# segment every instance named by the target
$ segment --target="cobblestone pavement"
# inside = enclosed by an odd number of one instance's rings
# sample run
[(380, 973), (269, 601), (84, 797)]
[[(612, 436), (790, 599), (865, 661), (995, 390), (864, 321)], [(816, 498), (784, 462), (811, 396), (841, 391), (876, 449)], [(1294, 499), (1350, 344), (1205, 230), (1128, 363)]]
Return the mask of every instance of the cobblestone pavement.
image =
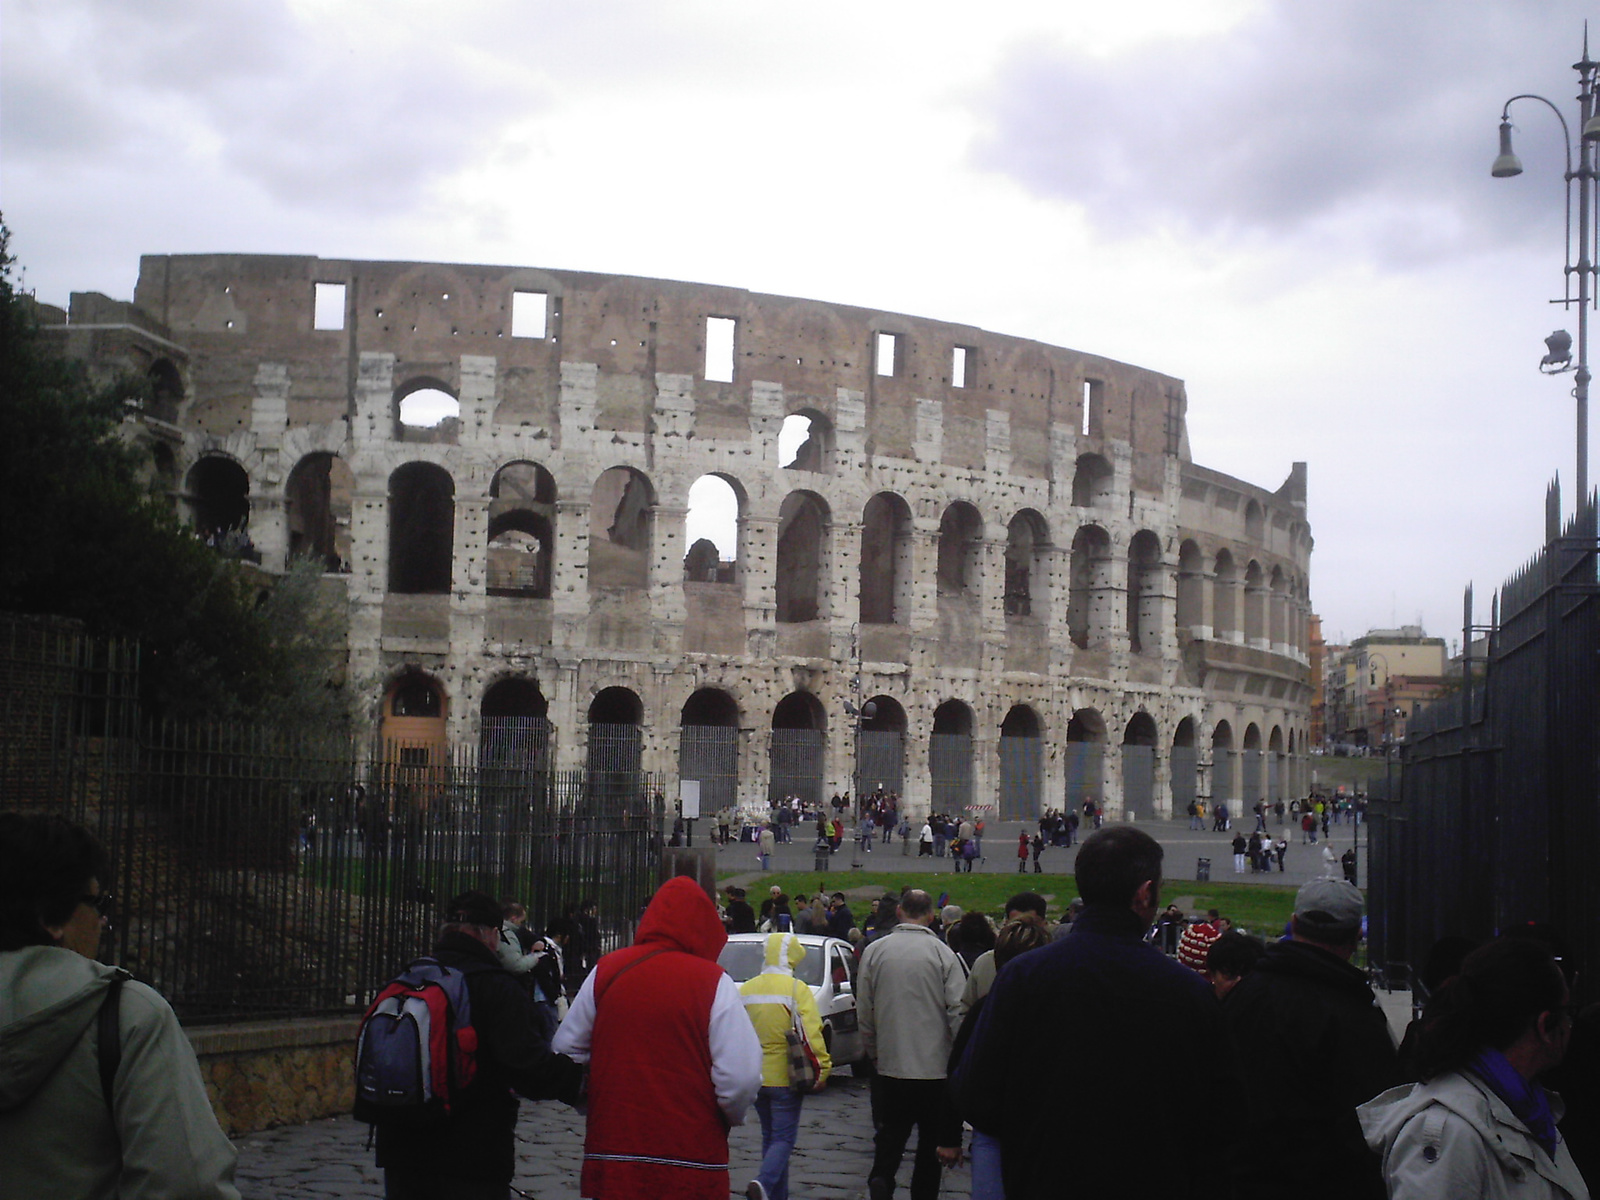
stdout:
[[(367, 1127), (344, 1116), (281, 1128), (239, 1138), (238, 1186), (245, 1200), (296, 1200), (321, 1197), (377, 1200), (383, 1196), (382, 1173), (373, 1165), (374, 1153), (365, 1147)], [(807, 1097), (802, 1114), (801, 1131), (791, 1164), (790, 1189), (796, 1200), (858, 1200), (863, 1197), (873, 1144), (867, 1084), (842, 1072), (820, 1096)], [(577, 1200), (584, 1119), (567, 1106), (555, 1102), (523, 1103), (518, 1129), (518, 1165), (513, 1185), (536, 1200)], [(752, 1108), (748, 1122), (730, 1134), (731, 1186), (740, 1197), (759, 1163), (760, 1127)], [(946, 1172), (942, 1197), (968, 1197), (969, 1175), (964, 1167)], [(900, 1173), (901, 1196), (910, 1179), (910, 1149)]]

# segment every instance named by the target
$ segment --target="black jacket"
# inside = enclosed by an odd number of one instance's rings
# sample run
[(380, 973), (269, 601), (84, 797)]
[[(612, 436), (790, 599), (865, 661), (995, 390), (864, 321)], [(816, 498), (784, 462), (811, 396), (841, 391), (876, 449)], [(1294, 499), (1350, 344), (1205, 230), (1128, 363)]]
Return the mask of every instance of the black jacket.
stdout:
[(1362, 973), (1334, 953), (1307, 942), (1278, 942), (1269, 946), (1265, 958), (1233, 990), (1222, 1008), (1236, 1040), (1253, 1064), (1246, 1078), (1251, 1143), (1239, 1164), (1242, 1196), (1355, 1199), (1385, 1196), (1379, 1160), (1367, 1149), (1355, 1113), (1356, 1106), (1403, 1081), (1387, 1021)]
[(514, 1138), (518, 1103), (513, 1091), (531, 1099), (577, 1100), (583, 1069), (564, 1055), (554, 1054), (540, 1032), (542, 1025), (524, 988), (487, 947), (465, 933), (448, 932), (436, 943), (434, 954), (446, 967), (480, 966), (466, 977), (478, 1043), (476, 1080), (459, 1095), (452, 1116), (440, 1127), (423, 1131), (382, 1126), (377, 1129), (377, 1165), (386, 1168), (412, 1168), (475, 1180), (509, 1183), (515, 1171)]
[[(1089, 904), (1065, 938), (1017, 957), (1001, 969), (950, 1084), (962, 1117), (1001, 1141), (1005, 1192), (1010, 1200), (1071, 1196), (1144, 1200), (1232, 1196), (1226, 1141), (1242, 1128), (1238, 1084), (1218, 1003), (1204, 979), (1142, 942), (1143, 925), (1130, 910)], [(1171, 1136), (1161, 1122), (1175, 1115), (1186, 1120), (1202, 1116), (1210, 1133), (1202, 1140)]]

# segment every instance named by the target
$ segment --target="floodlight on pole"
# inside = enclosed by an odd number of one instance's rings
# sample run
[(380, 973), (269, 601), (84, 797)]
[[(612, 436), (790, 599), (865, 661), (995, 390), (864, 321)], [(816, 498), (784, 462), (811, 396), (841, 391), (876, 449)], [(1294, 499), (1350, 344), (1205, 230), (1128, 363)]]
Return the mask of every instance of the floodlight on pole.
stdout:
[[(1576, 507), (1588, 501), (1588, 390), (1591, 377), (1588, 365), (1588, 310), (1594, 301), (1592, 284), (1596, 268), (1590, 257), (1591, 249), (1600, 238), (1600, 203), (1596, 203), (1596, 173), (1593, 150), (1600, 141), (1600, 114), (1596, 110), (1596, 77), (1600, 64), (1590, 59), (1585, 25), (1582, 57), (1572, 68), (1580, 75), (1578, 161), (1576, 170), (1573, 165), (1573, 142), (1566, 118), (1555, 104), (1539, 94), (1518, 94), (1504, 104), (1499, 132), (1499, 153), (1490, 170), (1494, 178), (1510, 178), (1522, 174), (1522, 165), (1512, 147), (1510, 105), (1524, 99), (1540, 101), (1554, 112), (1562, 127), (1566, 190), (1566, 255), (1563, 298), (1551, 301), (1570, 309), (1577, 305), (1577, 363), (1572, 362), (1571, 336), (1561, 329), (1546, 338), (1547, 353), (1540, 362), (1540, 371), (1549, 375), (1575, 371), (1573, 394), (1576, 408)], [(1576, 183), (1578, 207), (1575, 239), (1571, 197)], [(1573, 295), (1574, 276), (1577, 295)]]

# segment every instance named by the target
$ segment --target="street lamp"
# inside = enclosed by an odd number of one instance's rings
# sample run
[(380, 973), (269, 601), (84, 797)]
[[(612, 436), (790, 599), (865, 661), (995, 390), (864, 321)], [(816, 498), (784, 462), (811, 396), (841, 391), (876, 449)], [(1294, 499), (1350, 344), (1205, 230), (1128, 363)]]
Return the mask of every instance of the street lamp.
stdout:
[[(1561, 123), (1566, 161), (1566, 257), (1563, 299), (1552, 301), (1569, 309), (1577, 303), (1578, 339), (1576, 364), (1572, 364), (1571, 335), (1559, 329), (1546, 338), (1547, 352), (1540, 363), (1540, 370), (1548, 375), (1575, 371), (1577, 506), (1581, 506), (1588, 498), (1588, 389), (1591, 376), (1588, 367), (1588, 313), (1591, 302), (1591, 277), (1595, 268), (1589, 257), (1596, 232), (1594, 224), (1600, 213), (1594, 197), (1596, 173), (1593, 163), (1593, 148), (1600, 139), (1600, 116), (1596, 116), (1596, 73), (1600, 64), (1589, 59), (1586, 26), (1582, 59), (1572, 67), (1580, 75), (1580, 128), (1578, 167), (1574, 171), (1570, 129), (1560, 109), (1548, 99), (1534, 94), (1518, 94), (1504, 104), (1499, 131), (1499, 153), (1490, 170), (1494, 178), (1510, 178), (1522, 173), (1522, 164), (1512, 149), (1510, 105), (1521, 99), (1537, 100), (1549, 107)], [(1573, 259), (1572, 191), (1577, 182), (1578, 208), (1576, 239), (1576, 264)], [(1576, 298), (1571, 294), (1574, 275), (1577, 288)]]
[[(861, 768), (861, 737), (864, 725), (878, 714), (876, 701), (868, 700), (858, 708), (849, 700), (844, 700), (845, 713), (853, 719), (855, 734), (853, 784), (854, 791), (855, 827), (852, 832), (852, 869), (860, 868), (862, 864), (860, 859), (861, 823), (864, 813), (861, 798), (862, 773)], [(858, 675), (853, 686), (859, 692), (860, 680)]]

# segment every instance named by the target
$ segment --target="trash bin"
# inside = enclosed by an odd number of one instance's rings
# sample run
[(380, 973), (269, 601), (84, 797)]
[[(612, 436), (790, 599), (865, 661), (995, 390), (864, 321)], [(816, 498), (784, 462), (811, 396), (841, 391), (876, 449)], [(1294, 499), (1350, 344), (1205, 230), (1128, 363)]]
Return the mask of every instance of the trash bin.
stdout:
[(1211, 859), (1205, 857), (1201, 857), (1197, 859), (1196, 878), (1196, 882), (1210, 882)]
[(813, 848), (814, 860), (814, 871), (824, 872), (829, 869), (832, 850), (829, 842), (825, 839), (819, 838), (815, 843)]

